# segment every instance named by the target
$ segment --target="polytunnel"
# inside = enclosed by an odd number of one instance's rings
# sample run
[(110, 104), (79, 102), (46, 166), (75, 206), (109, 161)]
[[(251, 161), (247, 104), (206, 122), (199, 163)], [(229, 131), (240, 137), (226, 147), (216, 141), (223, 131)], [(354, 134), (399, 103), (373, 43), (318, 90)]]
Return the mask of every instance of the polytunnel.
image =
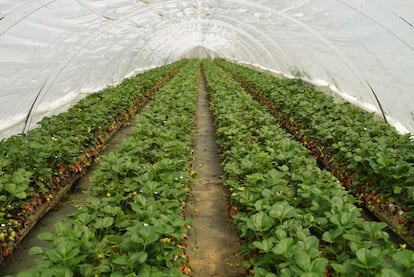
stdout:
[(62, 111), (89, 93), (120, 82), (124, 78), (140, 71), (190, 56), (218, 56), (258, 66), (290, 76), (299, 76), (318, 85), (328, 86), (339, 93), (345, 99), (377, 113), (402, 132), (414, 132), (413, 114), (414, 109), (412, 68), (414, 64), (413, 6), (406, 1), (201, 1), (30, 1), (2, 1), (0, 13), (0, 41), (1, 97), (0, 126), (1, 136), (5, 137), (28, 130), (42, 117)]
[(7, 276), (215, 276), (414, 276), (414, 2), (399, 0), (87, 0), (1, 0), (0, 10), (0, 275)]

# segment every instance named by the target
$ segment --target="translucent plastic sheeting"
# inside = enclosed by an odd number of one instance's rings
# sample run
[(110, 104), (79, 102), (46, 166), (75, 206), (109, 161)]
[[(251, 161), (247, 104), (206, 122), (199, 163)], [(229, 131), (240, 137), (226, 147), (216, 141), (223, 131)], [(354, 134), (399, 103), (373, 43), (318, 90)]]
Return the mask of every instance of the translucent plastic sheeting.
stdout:
[(414, 5), (413, 1), (381, 0), (289, 0), (249, 1), (237, 0), (223, 1), (79, 0), (2, 0), (0, 7), (0, 138), (30, 130), (42, 118), (65, 110), (87, 94), (118, 83), (124, 78), (150, 68), (172, 62), (183, 57), (221, 57), (258, 66), (292, 77), (299, 77), (318, 85), (328, 86), (345, 99), (380, 115), (402, 132), (414, 132), (414, 35)]

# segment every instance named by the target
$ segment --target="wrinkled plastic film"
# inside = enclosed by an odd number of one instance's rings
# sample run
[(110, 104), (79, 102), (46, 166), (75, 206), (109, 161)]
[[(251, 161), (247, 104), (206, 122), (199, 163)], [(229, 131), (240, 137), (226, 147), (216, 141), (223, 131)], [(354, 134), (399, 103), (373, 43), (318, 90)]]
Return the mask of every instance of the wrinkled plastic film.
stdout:
[(236, 61), (256, 65), (292, 77), (299, 77), (318, 85), (328, 86), (343, 98), (370, 111), (380, 114), (380, 102), (387, 120), (401, 131), (414, 133), (414, 101), (412, 73), (414, 69), (414, 5), (405, 1), (290, 0), (280, 1), (159, 1), (59, 0), (29, 1), (8, 0), (0, 2), (0, 124), (0, 138), (21, 132), (29, 111), (33, 107), (28, 122), (28, 129), (33, 128), (42, 117), (58, 113), (65, 110), (88, 94), (110, 85), (117, 84), (124, 78), (146, 69), (172, 62), (184, 57), (223, 57)]

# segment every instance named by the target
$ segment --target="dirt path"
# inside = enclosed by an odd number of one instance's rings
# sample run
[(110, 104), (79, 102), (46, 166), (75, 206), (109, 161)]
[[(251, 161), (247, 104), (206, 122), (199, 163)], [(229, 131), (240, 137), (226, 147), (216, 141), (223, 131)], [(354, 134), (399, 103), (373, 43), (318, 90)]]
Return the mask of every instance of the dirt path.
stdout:
[(220, 163), (217, 146), (215, 140), (213, 125), (207, 94), (203, 77), (200, 81), (196, 116), (197, 128), (195, 143), (195, 158), (194, 169), (197, 175), (197, 179), (192, 190), (192, 195), (187, 208), (187, 216), (193, 220), (192, 230), (190, 230), (188, 248), (187, 252), (192, 270), (192, 276), (196, 277), (219, 276), (228, 277), (245, 276), (245, 270), (236, 267), (238, 263), (235, 253), (239, 245), (239, 237), (235, 228), (228, 217), (228, 204), (226, 195), (221, 182), (221, 177), (223, 173)]

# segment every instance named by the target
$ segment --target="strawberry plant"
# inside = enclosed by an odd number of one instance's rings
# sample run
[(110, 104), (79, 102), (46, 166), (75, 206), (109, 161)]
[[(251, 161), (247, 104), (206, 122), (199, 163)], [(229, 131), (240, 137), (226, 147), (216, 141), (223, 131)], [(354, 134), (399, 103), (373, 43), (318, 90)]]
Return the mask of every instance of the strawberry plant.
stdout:
[(53, 247), (47, 248), (33, 247), (31, 253), (41, 255), (42, 259), (36, 268), (19, 274), (17, 276), (62, 276), (182, 276), (190, 273), (187, 259), (185, 255), (185, 235), (190, 222), (183, 218), (184, 204), (189, 190), (188, 186), (192, 180), (191, 170), (194, 114), (197, 88), (199, 61), (192, 61), (173, 79), (159, 91), (153, 100), (137, 118), (133, 134), (122, 142), (119, 151), (106, 154), (102, 157), (99, 168), (92, 178), (92, 184), (88, 192), (90, 196), (85, 206), (68, 218), (57, 223), (55, 233), (42, 233), (41, 238), (50, 242)]
[(361, 216), (360, 210), (355, 206), (356, 200), (338, 185), (339, 181), (328, 172), (320, 169), (306, 148), (297, 142), (278, 125), (273, 116), (243, 91), (241, 87), (219, 68), (213, 65), (211, 61), (205, 60), (203, 64), (208, 89), (211, 95), (211, 106), (217, 131), (217, 139), (222, 155), (225, 174), (224, 182), (231, 192), (231, 216), (239, 229), (243, 244), (241, 250), (246, 258), (244, 265), (253, 274), (259, 276), (368, 276), (413, 273), (414, 268), (407, 263), (412, 257), (408, 253), (403, 262), (399, 258), (404, 250), (396, 248), (389, 240), (383, 223), (365, 221)]
[[(388, 214), (386, 219), (392, 224), (393, 218), (402, 213), (402, 219), (398, 220), (400, 225), (404, 224), (409, 233), (414, 228), (414, 189), (413, 185), (414, 177), (414, 144), (408, 135), (398, 134), (394, 128), (387, 124), (378, 120), (372, 115), (348, 103), (338, 103), (332, 97), (318, 91), (309, 86), (304, 86), (301, 81), (280, 79), (268, 73), (255, 71), (249, 68), (229, 63), (222, 60), (216, 60), (217, 64), (231, 72), (232, 76), (240, 82), (242, 86), (272, 111), (283, 125), (312, 151), (324, 167), (332, 171), (367, 207), (377, 212)], [(394, 230), (401, 231), (400, 226), (393, 225)], [(407, 238), (413, 242), (414, 238), (409, 234)], [(397, 207), (389, 210), (388, 205)]]
[[(83, 99), (65, 112), (49, 118), (45, 118), (39, 123), (39, 127), (31, 130), (27, 134), (14, 136), (0, 142), (0, 232), (1, 249), (0, 260), (11, 254), (11, 250), (15, 245), (14, 241), (22, 239), (24, 226), (33, 226), (26, 220), (34, 220), (41, 215), (39, 206), (44, 205), (49, 206), (53, 198), (65, 188), (69, 187), (76, 179), (84, 175), (87, 169), (104, 146), (105, 142), (112, 136), (112, 130), (128, 123), (129, 119), (135, 112), (155, 91), (172, 77), (183, 66), (189, 61), (183, 59), (182, 61), (143, 73), (133, 78), (126, 80), (116, 87), (108, 88), (98, 93), (94, 93)], [(110, 133), (107, 128), (113, 128)]]

